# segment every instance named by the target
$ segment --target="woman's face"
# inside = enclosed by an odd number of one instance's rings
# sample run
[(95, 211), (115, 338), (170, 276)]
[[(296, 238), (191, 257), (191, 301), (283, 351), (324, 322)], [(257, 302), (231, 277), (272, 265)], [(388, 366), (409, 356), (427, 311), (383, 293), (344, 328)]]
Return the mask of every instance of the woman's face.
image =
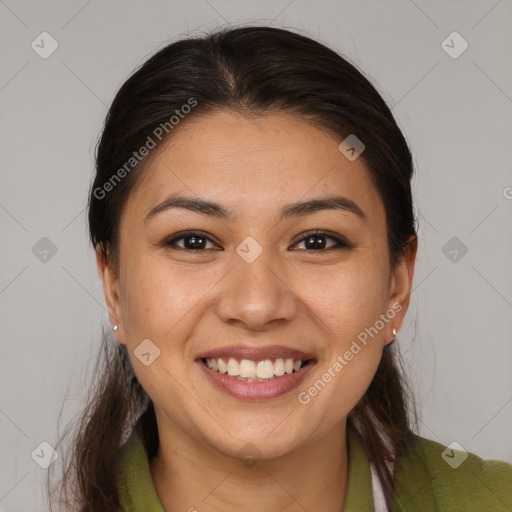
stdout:
[[(136, 375), (155, 405), (159, 427), (236, 458), (243, 446), (252, 446), (262, 458), (286, 454), (324, 436), (340, 426), (367, 389), (377, 369), (384, 345), (394, 339), (392, 328), (399, 329), (408, 304), (415, 252), (415, 247), (394, 271), (390, 270), (384, 206), (361, 157), (351, 161), (338, 149), (341, 139), (288, 114), (277, 114), (251, 119), (229, 112), (218, 112), (191, 119), (176, 129), (168, 143), (159, 149), (125, 204), (120, 221), (119, 275), (113, 275), (99, 255), (98, 260), (112, 323), (120, 325), (115, 337), (127, 346)], [(164, 204), (169, 197), (213, 203), (204, 207)], [(299, 204), (327, 200), (332, 209), (321, 203)], [(298, 359), (308, 363), (296, 372), (299, 366)], [(179, 232), (201, 231), (195, 235)], [(243, 381), (235, 376), (242, 371)]]

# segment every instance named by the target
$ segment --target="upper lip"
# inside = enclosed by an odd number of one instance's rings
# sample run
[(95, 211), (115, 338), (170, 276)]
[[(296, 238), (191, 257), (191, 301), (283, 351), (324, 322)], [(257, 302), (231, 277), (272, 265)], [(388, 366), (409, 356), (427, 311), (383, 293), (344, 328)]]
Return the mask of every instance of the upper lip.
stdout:
[(197, 359), (210, 358), (232, 357), (238, 359), (245, 359), (258, 361), (267, 359), (292, 358), (295, 360), (304, 360), (314, 359), (313, 355), (296, 349), (278, 345), (274, 345), (258, 347), (235, 345), (209, 350), (197, 356)]

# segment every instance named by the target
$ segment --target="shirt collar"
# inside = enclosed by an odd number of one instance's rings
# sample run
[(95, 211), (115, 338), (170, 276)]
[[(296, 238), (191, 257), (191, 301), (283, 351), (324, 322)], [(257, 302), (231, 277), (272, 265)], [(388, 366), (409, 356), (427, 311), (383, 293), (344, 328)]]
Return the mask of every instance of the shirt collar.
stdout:
[[(138, 428), (134, 428), (133, 432), (121, 450), (121, 462), (118, 480), (118, 485), (121, 507), (124, 512), (140, 512), (150, 510), (154, 512), (165, 512), (159, 499), (153, 482), (148, 458)], [(349, 471), (345, 504), (343, 512), (373, 512), (374, 508), (372, 496), (372, 490), (370, 466), (363, 447), (359, 434), (347, 428)]]

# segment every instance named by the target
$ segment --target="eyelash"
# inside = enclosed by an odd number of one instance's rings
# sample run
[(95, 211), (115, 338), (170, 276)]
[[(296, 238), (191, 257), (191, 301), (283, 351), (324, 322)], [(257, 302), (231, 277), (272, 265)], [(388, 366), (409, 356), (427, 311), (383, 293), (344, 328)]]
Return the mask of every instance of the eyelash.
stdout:
[[(354, 247), (343, 238), (325, 231), (314, 230), (303, 234), (303, 235), (294, 245), (301, 243), (308, 239), (309, 237), (320, 236), (336, 241), (336, 245), (322, 249), (311, 250), (303, 249), (307, 252), (324, 252), (332, 250), (349, 249)], [(185, 231), (178, 234), (167, 240), (162, 244), (166, 247), (170, 247), (189, 252), (194, 253), (204, 252), (213, 249), (187, 249), (176, 245), (177, 241), (196, 236), (204, 238), (212, 243), (214, 243), (208, 235), (207, 233), (201, 231), (197, 231)]]

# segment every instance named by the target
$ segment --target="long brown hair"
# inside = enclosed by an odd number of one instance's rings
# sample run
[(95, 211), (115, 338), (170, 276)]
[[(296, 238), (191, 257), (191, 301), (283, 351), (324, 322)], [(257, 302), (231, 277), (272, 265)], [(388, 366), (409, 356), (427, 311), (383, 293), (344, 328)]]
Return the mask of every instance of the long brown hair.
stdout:
[[(96, 153), (96, 173), (90, 190), (88, 215), (91, 241), (94, 248), (100, 250), (114, 270), (118, 272), (119, 222), (122, 209), (133, 186), (150, 160), (149, 156), (130, 167), (126, 166), (137, 149), (146, 144), (150, 136), (157, 147), (181, 127), (169, 120), (180, 111), (188, 114), (183, 122), (214, 110), (227, 109), (249, 116), (273, 112), (292, 113), (333, 132), (342, 139), (354, 133), (366, 146), (362, 156), (385, 206), (390, 265), (392, 270), (403, 256), (410, 239), (416, 236), (411, 190), (413, 167), (410, 150), (389, 108), (369, 80), (342, 56), (316, 41), (283, 29), (256, 26), (219, 30), (202, 37), (190, 37), (165, 46), (144, 63), (120, 88), (108, 113)], [(64, 453), (62, 480), (52, 490), (48, 479), (49, 495), (59, 494), (54, 501), (84, 512), (118, 509), (119, 500), (116, 484), (120, 449), (136, 424), (140, 426), (148, 457), (154, 457), (158, 448), (158, 434), (153, 404), (134, 374), (126, 348), (104, 330), (88, 403), (76, 421), (70, 425), (61, 440), (72, 434), (70, 447)], [(385, 346), (379, 366), (369, 388), (347, 418), (347, 428), (356, 430), (361, 436), (368, 458), (375, 465), (389, 508), (393, 501), (395, 491), (393, 475), (387, 463), (406, 453), (413, 426), (417, 429), (417, 417), (412, 393), (405, 379), (400, 355), (395, 344)], [(185, 105), (194, 106), (183, 111)]]

